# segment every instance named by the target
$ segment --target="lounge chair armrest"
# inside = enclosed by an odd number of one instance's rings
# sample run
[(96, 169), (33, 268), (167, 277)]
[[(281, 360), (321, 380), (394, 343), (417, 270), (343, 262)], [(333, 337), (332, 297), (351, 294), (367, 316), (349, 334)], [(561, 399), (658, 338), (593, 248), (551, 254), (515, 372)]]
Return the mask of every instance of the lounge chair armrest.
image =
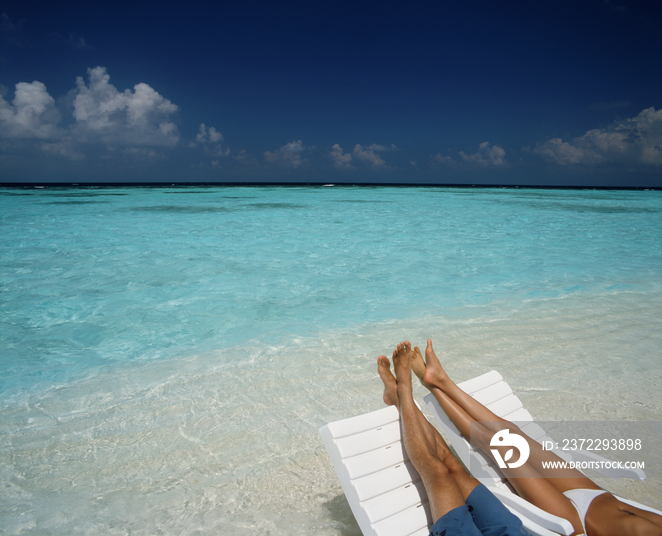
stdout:
[(546, 512), (532, 504), (515, 494), (501, 490), (497, 488), (489, 487), (490, 491), (506, 506), (515, 511), (522, 514), (526, 517), (544, 528), (563, 535), (569, 536), (574, 532), (574, 528), (570, 522), (564, 519)]

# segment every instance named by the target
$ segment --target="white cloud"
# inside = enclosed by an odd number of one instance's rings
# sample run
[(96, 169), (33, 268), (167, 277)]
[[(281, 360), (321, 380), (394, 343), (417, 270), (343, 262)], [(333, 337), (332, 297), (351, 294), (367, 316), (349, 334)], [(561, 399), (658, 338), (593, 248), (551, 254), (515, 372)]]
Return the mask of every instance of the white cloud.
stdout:
[(223, 139), (223, 135), (219, 132), (213, 127), (206, 128), (205, 124), (201, 123), (199, 128), (199, 132), (196, 137), (197, 142), (202, 143), (220, 143)]
[(590, 161), (595, 163), (598, 159), (598, 155), (592, 151), (588, 151), (564, 141), (559, 138), (554, 138), (542, 144), (535, 149), (536, 153), (550, 160), (563, 165), (585, 163)]
[(16, 84), (14, 98), (11, 104), (0, 96), (0, 133), (1, 137), (25, 139), (33, 138), (40, 139), (56, 139), (63, 136), (64, 131), (56, 126), (62, 117), (56, 108), (54, 99), (50, 96), (44, 84), (34, 80), (31, 84), (23, 82)]
[(279, 151), (282, 153), (299, 153), (303, 151), (304, 147), (300, 139), (297, 141), (290, 142), (285, 145), (281, 147)]
[(492, 165), (499, 166), (507, 164), (504, 159), (505, 155), (505, 151), (502, 147), (495, 145), (491, 147), (487, 141), (480, 144), (477, 152), (473, 154), (467, 154), (461, 151), (460, 154), (465, 161), (475, 163), (482, 165)]
[(442, 156), (440, 152), (432, 157), (435, 160), (444, 164), (453, 165), (451, 164), (456, 164), (456, 162), (452, 157), (448, 156)]
[(329, 153), (333, 161), (335, 167), (342, 169), (349, 169), (353, 168), (352, 163), (352, 153), (344, 153), (343, 149), (337, 143), (333, 145), (332, 149)]
[(386, 149), (381, 146), (374, 144), (366, 148), (359, 144), (357, 144), (354, 149), (353, 153), (355, 157), (375, 167), (381, 167), (385, 166), (385, 161), (378, 155), (376, 151), (383, 150)]
[[(213, 157), (225, 157), (230, 155), (230, 148), (223, 148), (220, 142), (223, 140), (223, 135), (213, 127), (207, 128), (205, 124), (201, 123), (199, 127), (199, 131), (196, 137), (197, 143), (203, 144), (205, 152)], [(196, 142), (192, 142), (188, 145), (193, 148), (197, 147)]]
[[(71, 103), (71, 114), (67, 119), (68, 126), (59, 127), (62, 115), (56, 106), (56, 102), (42, 82), (37, 81), (16, 83), (13, 99), (7, 97), (8, 88), (0, 84), (0, 138), (13, 139), (17, 145), (23, 140), (43, 140), (39, 146), (43, 152), (74, 160), (85, 159), (85, 146), (91, 144), (103, 144), (111, 155), (115, 149), (121, 150), (136, 147), (172, 147), (180, 141), (180, 134), (171, 117), (179, 111), (179, 107), (161, 95), (146, 83), (138, 83), (132, 88), (120, 92), (110, 81), (110, 77), (103, 66), (87, 70), (88, 82), (81, 77), (76, 78), (76, 88), (69, 92), (66, 100)], [(230, 149), (222, 146), (223, 134), (215, 128), (201, 123), (196, 138), (188, 145), (195, 147), (201, 144), (205, 152), (213, 158), (230, 156)], [(293, 142), (281, 148), (281, 159), (290, 159), (295, 166), (304, 161), (293, 157), (303, 147), (300, 142)], [(162, 158), (164, 154), (155, 152), (122, 150), (122, 154)], [(2, 23), (7, 24), (7, 17)]]
[(302, 158), (302, 152), (314, 149), (314, 147), (305, 147), (300, 140), (287, 143), (277, 150), (272, 152), (267, 151), (262, 154), (268, 162), (291, 165), (294, 169), (308, 161), (306, 158)]
[(384, 146), (379, 144), (372, 144), (366, 148), (368, 149), (366, 150), (378, 152), (383, 151), (395, 150), (398, 148), (393, 144), (389, 147)]
[(636, 164), (662, 165), (662, 109), (656, 110), (652, 107), (644, 110), (635, 117), (620, 121), (607, 128), (589, 130), (583, 135), (574, 139), (570, 142), (565, 142), (558, 137), (547, 141), (537, 147), (535, 152), (549, 160), (562, 165), (581, 164), (598, 164), (604, 162), (616, 162)]
[(88, 70), (89, 85), (85, 84), (83, 77), (77, 77), (77, 92), (73, 102), (74, 109), (73, 114), (76, 122), (73, 126), (76, 137), (82, 141), (98, 141), (112, 145), (131, 145), (174, 146), (179, 140), (179, 134), (176, 126), (170, 119), (170, 115), (178, 111), (178, 107), (146, 84), (142, 83), (135, 85), (133, 91), (128, 89), (120, 93), (109, 81), (110, 77), (103, 66)]
[(389, 147), (374, 143), (369, 146), (365, 147), (357, 143), (352, 152), (345, 153), (339, 144), (335, 143), (329, 153), (335, 167), (342, 169), (354, 169), (353, 162), (358, 161), (362, 162), (367, 165), (376, 168), (386, 169), (387, 167), (385, 162), (378, 153), (385, 151), (395, 150), (398, 148), (393, 144)]

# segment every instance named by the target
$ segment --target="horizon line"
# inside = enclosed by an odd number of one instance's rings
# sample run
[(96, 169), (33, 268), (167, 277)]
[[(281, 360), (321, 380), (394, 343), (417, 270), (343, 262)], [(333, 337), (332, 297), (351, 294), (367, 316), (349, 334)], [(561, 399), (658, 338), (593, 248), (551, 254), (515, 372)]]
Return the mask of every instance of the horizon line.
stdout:
[(0, 182), (0, 188), (38, 189), (45, 188), (87, 188), (152, 187), (156, 188), (177, 187), (302, 187), (405, 187), (420, 188), (424, 187), (435, 188), (475, 188), (508, 189), (591, 190), (623, 190), (662, 191), (662, 186), (599, 186), (577, 185), (532, 185), (510, 184), (476, 184), (454, 183), (384, 183), (362, 182), (343, 182), (335, 183), (308, 181), (294, 182), (234, 182), (217, 181), (187, 182), (176, 182), (168, 181), (166, 182), (14, 182)]

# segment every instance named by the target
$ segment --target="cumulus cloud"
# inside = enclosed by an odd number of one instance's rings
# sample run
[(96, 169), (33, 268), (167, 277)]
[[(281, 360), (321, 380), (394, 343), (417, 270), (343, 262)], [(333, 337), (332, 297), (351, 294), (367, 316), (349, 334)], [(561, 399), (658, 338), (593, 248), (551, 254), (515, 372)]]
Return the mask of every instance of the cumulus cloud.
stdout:
[(199, 131), (196, 137), (197, 142), (202, 143), (220, 143), (223, 139), (223, 135), (219, 132), (213, 127), (206, 128), (205, 123), (200, 123)]
[(433, 160), (449, 165), (456, 164), (456, 162), (452, 157), (448, 156), (441, 155), (441, 153), (438, 153), (432, 157)]
[(308, 161), (306, 158), (302, 158), (302, 153), (305, 151), (314, 149), (314, 147), (305, 147), (300, 140), (287, 143), (277, 150), (272, 152), (267, 151), (262, 154), (268, 162), (284, 164), (296, 168)]
[[(13, 100), (7, 87), (0, 85), (0, 138), (13, 140), (11, 146), (17, 148), (27, 140), (39, 140), (40, 144), (31, 143), (31, 147), (39, 147), (44, 153), (73, 160), (82, 160), (92, 145), (102, 145), (108, 150), (107, 155), (122, 154), (154, 159), (166, 157), (158, 149), (171, 148), (180, 142), (180, 133), (172, 118), (180, 108), (145, 83), (138, 83), (133, 88), (120, 91), (110, 82), (110, 77), (103, 66), (87, 70), (87, 81), (82, 77), (76, 77), (76, 87), (70, 91), (65, 99), (55, 100), (41, 81), (16, 83)], [(196, 137), (188, 143), (191, 148), (201, 146), (205, 153), (213, 158), (230, 156), (230, 149), (223, 146), (223, 134), (214, 127), (201, 122)], [(311, 148), (304, 148), (300, 141), (287, 144), (274, 153), (281, 162), (288, 162), (295, 167), (306, 161), (300, 153)], [(62, 114), (57, 105), (67, 115), (61, 127)], [(247, 155), (242, 153), (236, 158), (248, 161)], [(5, 16), (2, 23), (6, 26), (11, 22)], [(82, 46), (85, 41), (72, 33)]]
[(378, 153), (384, 151), (395, 150), (398, 148), (393, 144), (389, 147), (378, 144), (372, 144), (366, 147), (360, 144), (356, 144), (352, 152), (345, 153), (339, 144), (335, 143), (329, 153), (335, 167), (342, 169), (354, 169), (353, 162), (359, 161), (368, 166), (375, 168), (387, 168), (385, 161), (381, 157)]
[(49, 94), (45, 85), (37, 80), (30, 83), (23, 82), (16, 84), (14, 98), (11, 105), (0, 95), (0, 136), (8, 138), (30, 139), (54, 139), (63, 136), (63, 131), (57, 126), (61, 118), (60, 112), (56, 109), (54, 100)]
[(225, 148), (220, 144), (223, 140), (223, 135), (213, 127), (207, 128), (205, 124), (201, 122), (196, 139), (196, 143), (192, 142), (188, 145), (193, 148), (197, 147), (197, 143), (202, 144), (206, 153), (214, 157), (224, 157), (230, 155), (230, 148)]
[(538, 146), (534, 151), (548, 160), (563, 165), (584, 164), (588, 165), (609, 162), (633, 164), (662, 165), (662, 109), (656, 110), (652, 107), (641, 111), (637, 116), (617, 122), (605, 129), (593, 129), (569, 142), (556, 138), (547, 141)]
[(595, 162), (598, 156), (592, 151), (589, 152), (559, 138), (554, 138), (542, 144), (535, 149), (536, 153), (550, 160), (563, 165), (585, 163), (590, 160)]
[(398, 148), (393, 144), (389, 147), (384, 146), (379, 144), (374, 144), (375, 143), (372, 144), (365, 149), (369, 151), (379, 152), (392, 150), (396, 150)]
[(75, 123), (74, 128), (78, 137), (87, 141), (98, 141), (109, 144), (130, 145), (173, 146), (179, 141), (178, 129), (170, 119), (170, 115), (178, 111), (178, 107), (146, 84), (140, 83), (135, 85), (133, 91), (127, 89), (121, 93), (109, 82), (110, 78), (103, 66), (88, 70), (89, 84), (86, 84), (82, 77), (76, 77), (77, 92), (73, 102)]
[(367, 148), (365, 148), (361, 145), (357, 144), (354, 149), (353, 153), (355, 157), (365, 162), (374, 167), (380, 167), (385, 165), (385, 161), (377, 154), (374, 144)]
[[(378, 145), (375, 143), (365, 148), (358, 142), (354, 148), (354, 156), (360, 160), (374, 167), (382, 167), (386, 165), (383, 158), (377, 154), (379, 152), (389, 150), (382, 145)], [(395, 148), (395, 144), (391, 147)]]
[(492, 165), (497, 166), (501, 166), (506, 164), (504, 159), (505, 155), (505, 151), (502, 147), (495, 145), (491, 147), (487, 141), (480, 144), (477, 152), (473, 154), (467, 154), (462, 151), (459, 153), (465, 161), (482, 165), (488, 166)]
[(352, 163), (352, 153), (345, 153), (341, 147), (338, 143), (335, 143), (329, 153), (335, 167), (342, 169), (349, 169), (353, 168)]

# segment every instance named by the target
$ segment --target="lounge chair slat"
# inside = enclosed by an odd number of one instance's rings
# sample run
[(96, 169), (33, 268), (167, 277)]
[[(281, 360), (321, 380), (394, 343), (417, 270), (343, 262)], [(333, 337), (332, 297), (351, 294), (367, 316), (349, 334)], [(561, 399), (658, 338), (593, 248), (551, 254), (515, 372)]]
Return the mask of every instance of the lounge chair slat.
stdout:
[(522, 408), (522, 403), (515, 395), (500, 399), (493, 403), (487, 406), (492, 412), (499, 416), (509, 415)]
[(379, 427), (349, 436), (342, 437), (336, 440), (341, 456), (346, 458), (381, 448), (396, 442), (401, 441), (400, 426), (397, 421)]
[(410, 462), (401, 462), (383, 470), (352, 480), (360, 500), (365, 501), (372, 499), (381, 495), (399, 488), (404, 488), (414, 482), (420, 480), (420, 476)]
[(393, 516), (402, 511), (421, 504), (421, 497), (426, 497), (424, 486), (420, 480), (400, 487), (380, 495), (372, 500), (368, 500), (363, 503), (365, 509), (371, 522), (376, 523)]
[(504, 382), (502, 381), (491, 386), (469, 394), (475, 399), (487, 407), (499, 400), (506, 398), (510, 396), (515, 396), (511, 388)]
[(394, 422), (399, 422), (399, 414), (396, 406), (388, 406), (379, 410), (369, 413), (329, 423), (326, 426), (332, 437), (337, 439), (342, 437), (349, 436), (387, 425)]
[(537, 424), (531, 420), (524, 425), (523, 425), (521, 420), (516, 420), (514, 421), (524, 433), (536, 441), (540, 443), (542, 440), (549, 439), (545, 431)]
[(407, 456), (401, 441), (399, 441), (390, 445), (350, 458), (342, 460), (348, 472), (350, 478), (355, 479), (387, 469), (407, 460)]
[(458, 384), (461, 389), (470, 394), (493, 385), (502, 381), (503, 377), (495, 370), (489, 372), (477, 377)]
[(375, 536), (410, 536), (424, 530), (429, 534), (429, 526), (431, 526), (429, 506), (427, 501), (409, 508), (374, 525)]
[(523, 407), (520, 407), (514, 411), (498, 415), (505, 419), (515, 423), (520, 427), (528, 423), (533, 422), (533, 418), (529, 412)]

